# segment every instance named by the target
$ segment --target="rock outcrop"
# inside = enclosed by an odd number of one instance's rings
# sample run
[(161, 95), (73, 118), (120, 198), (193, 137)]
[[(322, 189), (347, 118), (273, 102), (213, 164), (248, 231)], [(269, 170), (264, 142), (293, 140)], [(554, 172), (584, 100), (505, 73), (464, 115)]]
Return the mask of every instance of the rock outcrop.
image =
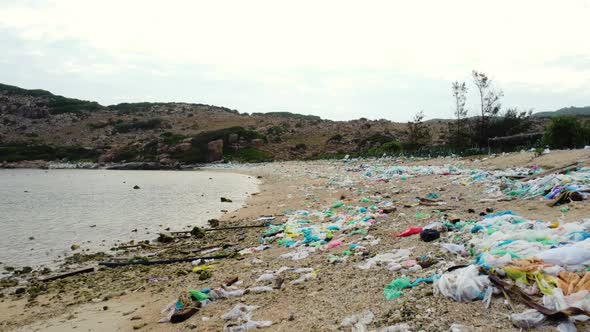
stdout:
[(208, 151), (207, 158), (208, 162), (218, 161), (223, 159), (223, 140), (219, 139), (219, 140), (212, 141), (208, 143), (207, 148), (208, 146)]

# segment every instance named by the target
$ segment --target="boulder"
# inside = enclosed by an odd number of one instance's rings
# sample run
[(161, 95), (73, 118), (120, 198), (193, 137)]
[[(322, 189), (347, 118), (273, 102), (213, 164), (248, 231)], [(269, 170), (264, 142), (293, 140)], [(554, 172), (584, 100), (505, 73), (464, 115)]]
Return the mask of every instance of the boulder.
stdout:
[(189, 142), (190, 143), (181, 143), (177, 145), (176, 144), (175, 150), (181, 152), (186, 152), (191, 150), (192, 146), (193, 145)]
[(106, 154), (104, 154), (99, 157), (98, 159), (98, 163), (109, 163), (113, 161), (114, 157), (114, 155), (110, 153)]
[(209, 162), (222, 160), (223, 158), (223, 140), (219, 139), (219, 140), (212, 141), (208, 143), (208, 152), (207, 159)]

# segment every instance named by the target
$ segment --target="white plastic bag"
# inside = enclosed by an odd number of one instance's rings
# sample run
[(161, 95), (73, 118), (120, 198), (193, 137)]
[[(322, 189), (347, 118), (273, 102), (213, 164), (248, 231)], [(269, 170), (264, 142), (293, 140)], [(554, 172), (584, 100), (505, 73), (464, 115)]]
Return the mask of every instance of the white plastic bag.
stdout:
[(434, 290), (434, 294), (439, 294), (452, 299), (458, 302), (465, 302), (474, 300), (479, 297), (483, 298), (485, 289), (491, 285), (488, 277), (484, 275), (480, 276), (479, 274), (478, 267), (474, 265), (470, 265), (467, 267), (454, 270), (454, 271), (442, 274), (440, 278), (435, 278), (433, 284)]
[(534, 309), (530, 309), (523, 312), (510, 315), (511, 320), (514, 325), (519, 328), (524, 329), (531, 329), (539, 326), (543, 324), (546, 320), (546, 316)]
[(581, 265), (590, 260), (590, 250), (583, 248), (575, 246), (565, 246), (563, 247), (555, 248), (543, 251), (536, 255), (536, 257), (542, 260), (546, 263), (550, 264), (563, 266), (566, 265)]
[(374, 314), (370, 311), (367, 310), (362, 313), (349, 316), (343, 319), (341, 323), (341, 327), (346, 328), (351, 328), (351, 332), (368, 332), (367, 325), (371, 324), (374, 318)]

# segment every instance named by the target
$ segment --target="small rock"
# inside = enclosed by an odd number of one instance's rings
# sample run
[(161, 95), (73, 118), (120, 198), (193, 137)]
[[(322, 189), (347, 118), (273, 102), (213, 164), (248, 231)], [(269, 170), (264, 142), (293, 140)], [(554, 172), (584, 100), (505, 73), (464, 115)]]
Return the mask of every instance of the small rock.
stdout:
[(72, 246), (70, 247), (72, 251), (74, 251), (80, 248), (80, 246), (76, 244), (72, 244), (74, 245), (70, 245)]
[(232, 200), (228, 198), (224, 197), (222, 197), (220, 198), (221, 202), (232, 202)]
[(174, 241), (174, 237), (172, 235), (164, 233), (160, 233), (158, 238), (157, 241), (163, 243), (169, 243)]
[(34, 240), (35, 239), (32, 235), (31, 237), (30, 235), (29, 240)]
[(105, 311), (108, 310), (108, 306), (103, 306), (103, 310)]
[(134, 330), (138, 330), (148, 325), (148, 324), (144, 322), (145, 323), (137, 324), (139, 325), (134, 325), (133, 328)]
[(141, 188), (137, 185), (136, 185), (132, 188), (135, 189), (139, 189)]
[(388, 214), (395, 212), (396, 212), (397, 208), (395, 207), (386, 207), (382, 209), (383, 213)]
[(16, 289), (15, 292), (16, 295), (23, 294), (24, 294), (26, 290), (24, 287), (20, 287)]

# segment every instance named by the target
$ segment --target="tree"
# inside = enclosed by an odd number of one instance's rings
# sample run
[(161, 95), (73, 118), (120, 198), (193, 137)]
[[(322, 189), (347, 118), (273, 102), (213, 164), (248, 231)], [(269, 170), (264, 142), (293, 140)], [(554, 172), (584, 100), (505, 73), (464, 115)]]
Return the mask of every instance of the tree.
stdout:
[(503, 92), (500, 90), (495, 91), (492, 87), (492, 80), (488, 78), (486, 74), (473, 70), (472, 74), (474, 82), (478, 90), (480, 98), (480, 110), (479, 133), (478, 142), (480, 147), (484, 146), (487, 140), (487, 132), (486, 132), (488, 121), (487, 121), (490, 116), (496, 116), (499, 112), (501, 107), (500, 98), (503, 97)]
[(466, 100), (467, 88), (465, 82), (460, 82), (456, 81), (452, 83), (452, 92), (455, 102), (455, 108), (454, 113), (456, 120), (456, 126), (454, 132), (455, 133), (451, 133), (451, 139), (456, 148), (457, 147), (460, 148), (465, 146), (465, 139), (467, 136), (465, 130), (465, 122), (467, 115), (467, 109), (465, 108)]
[(583, 125), (575, 116), (559, 116), (551, 119), (550, 123), (545, 130), (544, 143), (554, 148), (574, 148), (582, 146), (590, 141), (590, 127), (587, 125)]
[(409, 148), (414, 149), (427, 144), (430, 138), (430, 134), (427, 127), (423, 122), (424, 116), (424, 112), (419, 110), (414, 116), (413, 120), (410, 122), (408, 122), (407, 139)]

